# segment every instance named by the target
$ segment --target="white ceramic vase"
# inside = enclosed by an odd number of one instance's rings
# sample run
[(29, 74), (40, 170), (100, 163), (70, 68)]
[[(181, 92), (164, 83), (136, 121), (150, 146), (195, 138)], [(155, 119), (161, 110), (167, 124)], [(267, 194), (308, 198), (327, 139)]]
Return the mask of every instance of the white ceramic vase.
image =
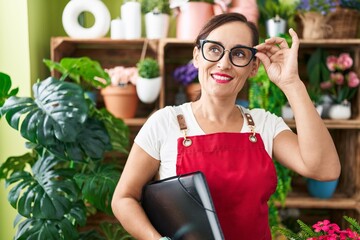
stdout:
[(141, 101), (148, 104), (153, 103), (158, 97), (160, 93), (162, 78), (160, 77), (149, 79), (139, 77), (137, 80), (136, 84), (136, 88), (137, 94), (140, 100)]
[(351, 116), (351, 106), (350, 102), (344, 102), (346, 103), (334, 104), (332, 105), (329, 110), (329, 115), (330, 119), (339, 120), (346, 120), (350, 118)]
[(141, 37), (141, 4), (138, 2), (127, 2), (121, 6), (121, 16), (123, 21), (125, 34), (124, 33), (125, 39), (136, 39)]
[(145, 15), (146, 36), (149, 39), (155, 39), (166, 38), (168, 33), (170, 18), (168, 14), (150, 12)]

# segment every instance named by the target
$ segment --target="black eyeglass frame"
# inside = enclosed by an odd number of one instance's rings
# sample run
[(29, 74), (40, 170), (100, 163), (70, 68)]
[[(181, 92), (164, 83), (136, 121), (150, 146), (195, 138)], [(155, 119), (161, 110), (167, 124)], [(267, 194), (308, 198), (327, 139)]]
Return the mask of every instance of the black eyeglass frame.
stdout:
[[(229, 59), (232, 64), (237, 67), (244, 67), (250, 64), (250, 63), (255, 57), (256, 52), (257, 54), (257, 49), (250, 47), (242, 45), (237, 45), (229, 50)], [(224, 46), (220, 43), (219, 42), (205, 39), (201, 39), (200, 42), (200, 47), (199, 45), (203, 58), (206, 60), (210, 62), (217, 62), (221, 60), (224, 55), (226, 50)], [(237, 49), (238, 48), (244, 48), (250, 50), (252, 53), (252, 57), (250, 58), (248, 63), (244, 65), (240, 65), (234, 64), (234, 62), (232, 60), (231, 53), (233, 49)], [(223, 52), (219, 58), (218, 60), (210, 60), (205, 57), (203, 49), (204, 44), (207, 43), (209, 43), (207, 42), (216, 44), (222, 47), (223, 48)]]

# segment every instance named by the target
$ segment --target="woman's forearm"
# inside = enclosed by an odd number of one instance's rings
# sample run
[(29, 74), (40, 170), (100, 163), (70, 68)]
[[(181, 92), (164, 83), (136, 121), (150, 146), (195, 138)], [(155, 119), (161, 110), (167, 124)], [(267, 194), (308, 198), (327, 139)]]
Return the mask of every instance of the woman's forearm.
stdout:
[(327, 128), (315, 108), (313, 103), (308, 95), (306, 88), (303, 82), (299, 79), (286, 89), (283, 90), (293, 110), (295, 119), (300, 154), (307, 169), (311, 169), (312, 173), (316, 173), (317, 178), (322, 179), (323, 177), (328, 178), (336, 178), (340, 173), (340, 166), (337, 152), (331, 136)]
[(161, 236), (155, 229), (151, 224), (139, 202), (132, 198), (114, 198), (112, 203), (113, 209), (114, 214), (121, 224), (130, 235), (139, 240), (157, 240), (161, 238)]

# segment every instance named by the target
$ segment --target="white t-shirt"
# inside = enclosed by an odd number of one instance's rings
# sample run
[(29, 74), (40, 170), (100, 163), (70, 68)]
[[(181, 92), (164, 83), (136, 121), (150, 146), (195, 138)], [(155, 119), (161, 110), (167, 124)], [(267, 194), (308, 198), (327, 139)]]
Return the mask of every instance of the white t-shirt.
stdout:
[[(177, 113), (174, 107), (169, 106), (155, 112), (155, 113), (150, 116), (138, 133), (134, 141), (146, 152), (152, 157), (161, 161), (159, 170), (160, 178), (161, 179), (177, 175), (176, 174), (177, 148), (177, 139), (183, 137), (183, 134), (179, 127), (177, 119)], [(277, 134), (284, 130), (290, 130), (290, 129), (283, 120), (283, 119), (273, 114), (262, 109), (254, 109), (250, 110), (237, 106), (242, 109), (242, 112), (249, 112), (251, 115), (255, 123), (255, 131), (261, 135), (266, 150), (270, 157), (272, 157), (272, 152), (273, 140)], [(197, 122), (191, 108), (191, 103), (185, 103), (179, 106), (187, 124), (187, 136), (201, 135), (205, 134)], [(250, 129), (245, 121), (240, 132), (250, 132)]]

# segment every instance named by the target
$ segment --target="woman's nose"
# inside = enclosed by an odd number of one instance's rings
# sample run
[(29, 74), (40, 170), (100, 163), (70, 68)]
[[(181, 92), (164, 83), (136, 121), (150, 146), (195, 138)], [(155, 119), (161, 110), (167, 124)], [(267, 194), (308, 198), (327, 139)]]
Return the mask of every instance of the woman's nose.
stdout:
[(230, 60), (230, 52), (229, 50), (225, 50), (224, 54), (220, 60), (219, 60), (217, 64), (218, 68), (222, 69), (226, 69), (230, 68), (232, 64)]

